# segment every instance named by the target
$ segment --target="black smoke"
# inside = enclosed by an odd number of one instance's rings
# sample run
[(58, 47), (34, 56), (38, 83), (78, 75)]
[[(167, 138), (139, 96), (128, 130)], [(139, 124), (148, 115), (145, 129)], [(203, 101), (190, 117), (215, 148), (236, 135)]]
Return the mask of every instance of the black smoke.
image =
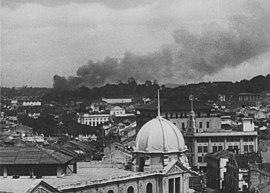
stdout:
[(67, 78), (56, 75), (54, 78), (54, 87), (57, 88), (61, 87), (67, 89), (74, 89), (81, 86), (86, 86), (90, 87), (103, 85), (109, 82), (125, 81), (130, 77), (134, 77), (139, 82), (143, 82), (146, 80), (159, 80), (160, 82), (183, 83), (189, 81), (200, 80), (207, 75), (213, 75), (225, 68), (232, 68), (237, 66), (248, 60), (255, 58), (268, 51), (270, 46), (270, 14), (262, 7), (257, 4), (252, 4), (246, 14), (228, 18), (228, 22), (225, 27), (215, 23), (209, 23), (199, 32), (195, 33), (183, 28), (176, 29), (173, 33), (174, 44), (165, 46), (156, 52), (143, 55), (129, 53), (125, 53), (121, 60), (113, 58), (107, 57), (102, 61), (98, 62), (89, 61), (88, 63), (77, 70), (77, 76)]

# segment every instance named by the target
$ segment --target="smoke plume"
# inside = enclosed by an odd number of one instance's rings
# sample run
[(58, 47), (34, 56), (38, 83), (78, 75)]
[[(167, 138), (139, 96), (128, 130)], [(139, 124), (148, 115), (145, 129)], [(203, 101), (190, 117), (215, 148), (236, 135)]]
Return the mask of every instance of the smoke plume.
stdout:
[(85, 65), (81, 67), (77, 70), (77, 77), (69, 77), (68, 79), (56, 75), (54, 78), (54, 88), (60, 88), (58, 87), (73, 89), (82, 85), (90, 87), (103, 85), (109, 82), (116, 82), (120, 80), (126, 80), (130, 77), (134, 77), (139, 82), (143, 82), (146, 80), (153, 80), (157, 79), (161, 82), (184, 83), (187, 81), (200, 80), (205, 76), (215, 74), (225, 68), (229, 67), (233, 68), (244, 62), (256, 57), (268, 51), (270, 46), (270, 41), (269, 37), (270, 31), (270, 16), (267, 11), (255, 4), (256, 9), (249, 10), (248, 14), (228, 18), (228, 25), (224, 26), (214, 23), (209, 23), (199, 32), (191, 32), (184, 28), (178, 28), (173, 33), (174, 44), (164, 46), (157, 52), (141, 55), (126, 52), (121, 60), (113, 58), (107, 57), (103, 61), (97, 62), (90, 61)]

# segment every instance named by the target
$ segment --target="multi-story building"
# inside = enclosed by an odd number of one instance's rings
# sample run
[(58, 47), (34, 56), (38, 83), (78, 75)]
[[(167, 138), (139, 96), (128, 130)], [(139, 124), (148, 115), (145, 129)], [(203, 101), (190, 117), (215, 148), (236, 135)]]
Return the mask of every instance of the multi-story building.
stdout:
[(106, 122), (109, 121), (110, 115), (108, 114), (95, 114), (81, 113), (83, 114), (78, 114), (77, 122), (81, 124), (92, 126), (97, 126)]
[[(191, 105), (190, 101), (177, 101), (166, 99), (161, 99), (160, 103), (161, 109), (161, 116), (166, 119), (170, 121), (178, 127), (181, 131), (185, 131), (188, 126), (188, 117), (190, 113)], [(221, 128), (221, 121), (219, 115), (219, 113), (211, 111), (211, 107), (199, 101), (193, 101), (193, 108), (195, 112), (196, 120), (196, 125), (201, 129), (206, 130), (210, 130), (214, 129)], [(137, 115), (138, 129), (145, 123), (157, 115), (157, 100), (154, 100), (142, 106), (137, 108)]]
[(242, 119), (243, 124), (240, 131), (226, 130), (220, 129), (209, 131), (211, 130), (202, 130), (196, 127), (196, 122), (194, 122), (195, 117), (191, 112), (190, 119), (190, 127), (187, 132), (183, 133), (189, 150), (188, 157), (191, 165), (200, 168), (206, 168), (207, 162), (205, 158), (206, 154), (223, 150), (228, 150), (236, 152), (234, 153), (242, 154), (252, 152), (258, 152), (258, 134), (254, 129), (254, 125), (253, 120), (248, 118)]
[[(202, 168), (206, 168), (207, 164), (205, 157), (206, 154), (223, 150), (233, 150), (237, 153), (242, 154), (250, 152), (257, 152), (258, 148), (258, 135), (254, 128), (254, 124), (252, 119), (246, 118), (242, 120), (242, 126), (238, 130), (226, 129), (227, 130), (221, 128), (221, 119), (218, 112), (213, 112), (210, 107), (199, 101), (183, 102), (178, 102), (166, 99), (162, 99), (160, 103), (161, 109), (161, 116), (169, 120), (180, 129), (180, 130), (184, 135), (185, 140), (189, 150), (187, 153), (190, 165), (194, 167)], [(157, 114), (157, 101), (155, 100), (141, 107), (137, 108), (137, 119), (139, 127)]]

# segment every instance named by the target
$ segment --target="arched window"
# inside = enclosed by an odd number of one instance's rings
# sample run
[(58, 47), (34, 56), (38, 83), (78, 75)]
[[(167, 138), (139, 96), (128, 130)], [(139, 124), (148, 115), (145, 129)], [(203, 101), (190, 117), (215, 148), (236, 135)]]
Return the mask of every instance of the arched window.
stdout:
[(147, 185), (146, 189), (146, 193), (153, 193), (152, 187), (152, 183), (149, 182)]
[(110, 190), (106, 193), (114, 193), (114, 191), (112, 190)]
[(127, 190), (127, 193), (134, 193), (134, 189), (131, 185)]

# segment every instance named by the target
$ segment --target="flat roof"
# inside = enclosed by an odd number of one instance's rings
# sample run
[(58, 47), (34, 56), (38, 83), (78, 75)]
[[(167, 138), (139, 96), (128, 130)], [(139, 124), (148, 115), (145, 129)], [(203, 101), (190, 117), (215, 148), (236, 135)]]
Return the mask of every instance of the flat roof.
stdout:
[(241, 131), (243, 132), (237, 131), (231, 131), (227, 132), (211, 132), (195, 133), (190, 135), (186, 135), (186, 137), (206, 137), (217, 136), (215, 137), (222, 136), (256, 136), (259, 134), (255, 131)]

